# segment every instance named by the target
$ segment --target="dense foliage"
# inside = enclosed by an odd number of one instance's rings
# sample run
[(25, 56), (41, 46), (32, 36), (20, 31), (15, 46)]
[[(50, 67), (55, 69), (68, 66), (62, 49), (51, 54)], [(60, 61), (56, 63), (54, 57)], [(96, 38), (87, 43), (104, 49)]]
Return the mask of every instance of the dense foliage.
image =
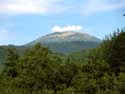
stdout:
[(43, 45), (50, 48), (50, 50), (51, 50), (58, 53), (68, 54), (79, 51), (84, 49), (93, 48), (94, 48), (98, 45), (100, 45), (98, 44), (102, 41), (98, 42), (84, 41), (74, 41), (70, 42), (59, 42), (55, 43), (57, 42), (53, 43), (55, 42), (50, 43), (46, 43)]
[[(81, 58), (74, 58), (75, 56), (74, 55), (64, 58), (60, 55), (52, 53), (49, 49), (43, 47), (42, 45), (38, 44), (33, 47), (26, 50), (20, 55), (19, 56), (15, 48), (9, 48), (7, 54), (5, 65), (4, 69), (0, 76), (0, 94), (124, 94), (125, 92), (125, 38), (125, 32), (123, 29), (121, 32), (118, 30), (120, 32), (116, 32), (111, 36), (104, 40), (104, 42), (98, 47), (94, 49), (87, 51), (86, 52), (87, 55), (84, 54), (84, 58), (82, 58), (82, 55), (78, 54)], [(81, 53), (84, 52), (83, 50)]]

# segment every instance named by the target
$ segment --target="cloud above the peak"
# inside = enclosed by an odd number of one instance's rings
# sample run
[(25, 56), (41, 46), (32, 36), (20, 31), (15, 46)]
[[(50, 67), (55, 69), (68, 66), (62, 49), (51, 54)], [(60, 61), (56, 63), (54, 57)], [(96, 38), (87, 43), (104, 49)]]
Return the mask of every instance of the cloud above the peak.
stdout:
[(82, 30), (82, 26), (78, 25), (69, 25), (62, 27), (58, 25), (57, 25), (52, 28), (52, 32), (59, 32), (72, 31), (77, 32)]
[(63, 0), (0, 0), (0, 13), (5, 14), (30, 14), (28, 13), (33, 14), (42, 14), (51, 13), (55, 13), (62, 12), (68, 9), (70, 7), (66, 6), (60, 4), (63, 3)]

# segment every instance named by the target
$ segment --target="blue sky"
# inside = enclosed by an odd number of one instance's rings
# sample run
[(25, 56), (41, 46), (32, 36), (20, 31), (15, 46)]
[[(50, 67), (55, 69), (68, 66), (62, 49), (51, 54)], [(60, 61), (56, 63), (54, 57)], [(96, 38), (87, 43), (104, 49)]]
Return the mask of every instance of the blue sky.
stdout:
[(19, 45), (25, 44), (37, 38), (50, 33), (55, 32), (71, 31), (76, 31), (90, 34), (102, 39), (107, 35), (111, 33), (118, 28), (122, 28), (125, 27), (125, 17), (123, 17), (123, 13), (125, 12), (125, 0), (0, 0), (0, 45), (6, 45), (10, 44)]

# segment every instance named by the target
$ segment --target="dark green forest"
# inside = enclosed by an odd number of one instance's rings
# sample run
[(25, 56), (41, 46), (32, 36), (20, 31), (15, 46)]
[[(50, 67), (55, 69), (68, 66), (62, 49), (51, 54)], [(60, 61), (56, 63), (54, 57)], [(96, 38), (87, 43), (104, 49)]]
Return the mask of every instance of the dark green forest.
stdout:
[(54, 53), (52, 51), (45, 47), (40, 44), (37, 44), (33, 47), (28, 48), (24, 51), (20, 53), (17, 51), (19, 50), (14, 47), (10, 47), (6, 48), (6, 56), (4, 56), (5, 60), (3, 64), (3, 68), (0, 74), (0, 94), (125, 94), (125, 29), (120, 30), (118, 29), (112, 34), (105, 38), (101, 44), (95, 48), (91, 49), (85, 51), (85, 49), (81, 51), (74, 53), (70, 55), (65, 55)]

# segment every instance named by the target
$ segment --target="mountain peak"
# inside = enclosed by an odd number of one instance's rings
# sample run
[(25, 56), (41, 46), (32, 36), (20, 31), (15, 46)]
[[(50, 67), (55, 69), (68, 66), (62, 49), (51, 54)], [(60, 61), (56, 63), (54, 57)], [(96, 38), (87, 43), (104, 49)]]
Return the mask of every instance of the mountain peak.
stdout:
[(100, 42), (100, 39), (97, 38), (93, 36), (89, 35), (85, 33), (79, 32), (70, 31), (66, 31), (64, 32), (56, 32), (49, 34), (45, 36), (43, 36), (34, 41), (30, 43), (31, 45), (34, 44), (39, 43), (37, 42), (44, 44), (49, 43), (51, 43), (60, 42), (58, 43), (63, 42), (68, 42), (77, 41), (81, 41), (85, 42), (83, 41), (90, 42)]
[(89, 35), (85, 33), (71, 31), (67, 31), (65, 32), (55, 32), (39, 38), (27, 44), (27, 46), (31, 46), (36, 44), (39, 43), (40, 43), (46, 47), (47, 47), (51, 50), (55, 52), (62, 53), (66, 54), (79, 51), (84, 49), (93, 48), (97, 46), (100, 42), (101, 40), (93, 36)]
[(68, 37), (76, 34), (77, 33), (79, 32), (70, 31), (66, 31), (64, 32), (58, 32), (52, 33), (47, 35), (47, 36), (44, 36), (46, 38), (48, 36), (48, 37), (50, 37), (63, 38)]

